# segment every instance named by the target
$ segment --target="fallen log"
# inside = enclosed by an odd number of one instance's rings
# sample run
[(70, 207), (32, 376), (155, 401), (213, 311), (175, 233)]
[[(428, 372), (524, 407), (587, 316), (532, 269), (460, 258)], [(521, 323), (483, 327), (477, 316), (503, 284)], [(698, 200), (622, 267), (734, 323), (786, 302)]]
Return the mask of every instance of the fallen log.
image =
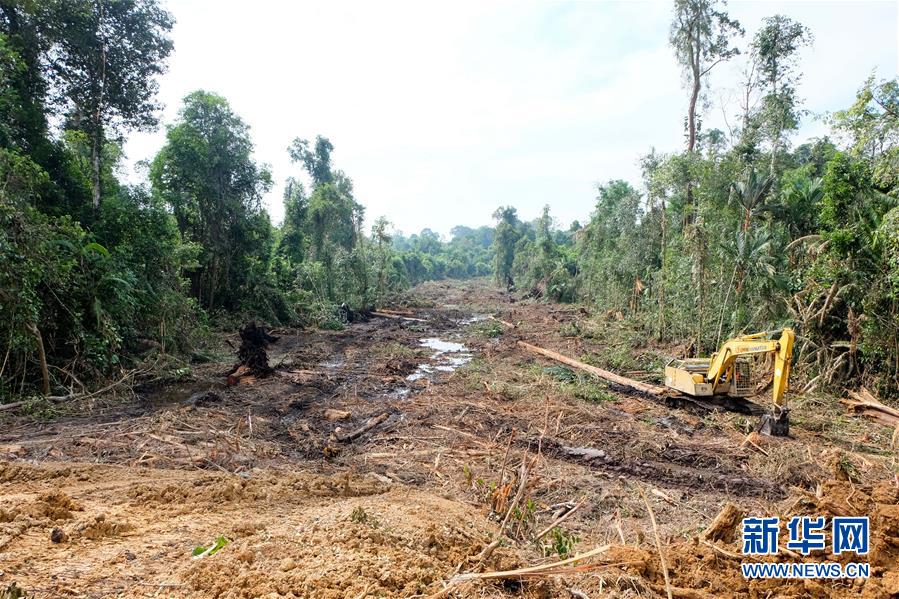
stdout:
[(517, 326), (516, 325), (512, 323), (498, 318), (492, 315), (490, 315), (487, 317), (491, 320), (498, 322), (503, 325), (510, 328), (517, 328)]
[(641, 392), (658, 397), (665, 395), (669, 392), (666, 388), (645, 383), (621, 376), (614, 373), (567, 357), (557, 352), (536, 346), (523, 341), (518, 341), (518, 345), (534, 353), (540, 354), (570, 366), (587, 372), (601, 378), (622, 386), (629, 387)]
[(398, 320), (405, 320), (419, 322), (427, 322), (426, 319), (417, 318), (387, 313), (380, 311), (373, 311), (369, 313), (372, 316), (383, 318)]
[(867, 389), (862, 388), (860, 392), (849, 391), (849, 395), (856, 400), (853, 405), (868, 409), (872, 409), (899, 418), (899, 410), (886, 405), (877, 400)]
[(389, 413), (385, 412), (375, 417), (370, 418), (364, 425), (346, 434), (334, 434), (338, 442), (349, 442), (362, 435), (385, 421), (389, 418)]
[(383, 308), (378, 311), (385, 314), (389, 314), (401, 316), (414, 316), (414, 312), (410, 310), (400, 310)]

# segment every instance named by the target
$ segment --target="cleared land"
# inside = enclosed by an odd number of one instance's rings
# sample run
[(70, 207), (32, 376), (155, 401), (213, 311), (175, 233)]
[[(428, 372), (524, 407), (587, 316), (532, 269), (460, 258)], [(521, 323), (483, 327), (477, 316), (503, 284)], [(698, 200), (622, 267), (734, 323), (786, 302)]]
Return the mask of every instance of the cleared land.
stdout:
[[(630, 330), (612, 314), (593, 314), (585, 308), (514, 300), (481, 281), (463, 283), (430, 283), (417, 288), (395, 318), (374, 318), (339, 331), (277, 330), (280, 339), (268, 349), (275, 374), (226, 386), (225, 375), (234, 360), (224, 343), (220, 360), (194, 368), (182, 381), (142, 382), (126, 396), (99, 396), (49, 420), (5, 414), (0, 444), (0, 589), (13, 582), (37, 596), (199, 596), (408, 597), (438, 594), (462, 597), (666, 596), (699, 597), (840, 596), (886, 597), (899, 592), (899, 509), (893, 429), (848, 414), (833, 396), (793, 396), (793, 437), (784, 440), (751, 436), (754, 417), (674, 407), (602, 383), (523, 350), (516, 342), (524, 340), (650, 383), (678, 347), (660, 347)], [(858, 582), (746, 582), (740, 574), (739, 535), (735, 522), (712, 521), (729, 503), (748, 514), (872, 515), (872, 579)], [(458, 573), (487, 572), (539, 565), (608, 545), (600, 554), (557, 572), (495, 580), (450, 580)], [(214, 554), (193, 558), (194, 548), (211, 546), (222, 535), (230, 541)], [(658, 532), (669, 578), (667, 585), (654, 534)], [(557, 527), (549, 526), (577, 506)]]

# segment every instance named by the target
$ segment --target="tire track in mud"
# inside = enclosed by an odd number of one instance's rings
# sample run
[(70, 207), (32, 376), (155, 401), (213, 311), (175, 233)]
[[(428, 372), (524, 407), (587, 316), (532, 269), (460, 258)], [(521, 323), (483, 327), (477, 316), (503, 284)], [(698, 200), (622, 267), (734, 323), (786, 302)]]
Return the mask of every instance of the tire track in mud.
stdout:
[(592, 469), (634, 477), (644, 482), (693, 491), (705, 491), (710, 490), (721, 493), (772, 500), (781, 500), (787, 496), (786, 490), (775, 482), (757, 477), (747, 476), (742, 472), (723, 465), (716, 466), (716, 470), (680, 463), (694, 460), (701, 463), (710, 456), (687, 450), (680, 456), (670, 461), (643, 459), (601, 448), (574, 448), (566, 446), (554, 439), (543, 438), (543, 451), (556, 458), (581, 464)]
[[(544, 455), (592, 470), (635, 478), (646, 483), (695, 492), (713, 492), (742, 497), (770, 500), (783, 500), (788, 494), (784, 486), (776, 482), (759, 477), (749, 476), (737, 465), (728, 464), (715, 455), (682, 447), (667, 446), (659, 450), (652, 449), (655, 458), (630, 454), (626, 449), (620, 451), (610, 448), (635, 448), (635, 440), (632, 435), (619, 431), (604, 431), (603, 435), (614, 439), (604, 439), (602, 443), (594, 443), (587, 447), (574, 447), (559, 438), (545, 436), (540, 440), (534, 436), (518, 438), (512, 443), (513, 447), (535, 451), (539, 444)], [(504, 417), (503, 429), (528, 430), (527, 422)]]

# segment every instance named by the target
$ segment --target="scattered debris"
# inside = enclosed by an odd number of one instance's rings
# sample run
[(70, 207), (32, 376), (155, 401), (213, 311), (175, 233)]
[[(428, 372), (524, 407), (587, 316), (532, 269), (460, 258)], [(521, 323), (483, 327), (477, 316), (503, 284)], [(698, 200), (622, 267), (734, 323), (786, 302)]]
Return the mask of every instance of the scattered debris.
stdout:
[(611, 549), (612, 545), (603, 545), (586, 552), (564, 560), (530, 567), (511, 570), (480, 573), (467, 573), (454, 576), (443, 590), (428, 596), (428, 599), (438, 599), (448, 596), (459, 585), (473, 580), (530, 579), (567, 575), (586, 572), (603, 566), (603, 564), (577, 564), (584, 560), (604, 553)]
[(198, 406), (206, 405), (218, 402), (221, 400), (221, 396), (217, 393), (211, 390), (203, 391), (192, 394), (185, 402), (187, 405)]
[[(189, 378), (146, 382), (135, 390), (139, 400), (96, 398), (89, 412), (47, 421), (4, 414), (0, 443), (0, 543), (4, 585), (14, 578), (27, 589), (61, 589), (78, 595), (121, 596), (137, 583), (150, 594), (227, 596), (242, 588), (260, 596), (286, 592), (348, 598), (429, 596), (542, 597), (666, 596), (685, 597), (845, 596), (884, 597), (899, 591), (894, 565), (899, 557), (899, 495), (889, 429), (828, 417), (842, 407), (827, 393), (815, 394), (815, 412), (796, 424), (793, 438), (781, 441), (757, 437), (741, 414), (693, 410), (673, 413), (664, 402), (646, 401), (618, 383), (597, 384), (588, 369), (546, 359), (517, 343), (518, 330), (570, 356), (610, 352), (607, 362), (626, 377), (654, 371), (654, 357), (680, 352), (659, 342), (637, 338), (627, 327), (585, 319), (579, 307), (522, 302), (509, 309), (510, 297), (483, 285), (445, 281), (423, 285), (418, 310), (393, 316), (427, 315), (428, 325), (375, 318), (342, 331), (283, 328), (267, 356), (279, 376), (257, 377), (246, 364), (234, 371), (236, 387), (225, 390), (220, 378), (233, 362), (192, 363)], [(871, 579), (864, 581), (748, 581), (740, 575), (740, 520), (743, 514), (776, 515), (871, 515)], [(501, 335), (484, 335), (470, 315), (493, 313), (519, 325), (517, 331), (483, 317)], [(606, 544), (612, 534), (616, 544), (591, 557), (573, 555), (579, 548)], [(405, 379), (424, 361), (432, 371), (414, 385)], [(603, 390), (602, 406), (582, 393), (581, 386)], [(207, 557), (193, 561), (186, 556), (200, 539)], [(471, 359), (450, 373), (436, 369), (460, 358)], [(816, 561), (784, 550), (777, 560)], [(211, 557), (218, 533), (231, 543)], [(860, 413), (888, 413), (869, 405), (854, 407)], [(637, 486), (654, 509), (654, 528)], [(74, 578), (60, 573), (90, 570), (93, 576)]]
[(192, 556), (197, 559), (213, 555), (230, 543), (229, 539), (222, 535), (219, 535), (209, 547), (201, 546), (195, 547), (192, 551)]
[(57, 544), (62, 543), (66, 541), (68, 537), (66, 533), (62, 529), (58, 527), (54, 527), (51, 531), (50, 539), (52, 543)]
[(27, 599), (27, 593), (20, 587), (14, 582), (12, 582), (4, 589), (0, 593), (0, 599)]
[(742, 520), (745, 516), (745, 512), (731, 503), (727, 503), (721, 511), (716, 516), (712, 522), (703, 532), (701, 536), (704, 539), (712, 542), (717, 541), (722, 541), (726, 543), (730, 543), (734, 540), (736, 532)]
[(398, 320), (412, 321), (417, 322), (428, 322), (427, 319), (418, 318), (379, 311), (374, 311), (370, 312), (371, 316), (389, 319)]
[(326, 419), (330, 421), (345, 420), (351, 416), (351, 412), (343, 410), (333, 409), (330, 408), (325, 410), (324, 415)]

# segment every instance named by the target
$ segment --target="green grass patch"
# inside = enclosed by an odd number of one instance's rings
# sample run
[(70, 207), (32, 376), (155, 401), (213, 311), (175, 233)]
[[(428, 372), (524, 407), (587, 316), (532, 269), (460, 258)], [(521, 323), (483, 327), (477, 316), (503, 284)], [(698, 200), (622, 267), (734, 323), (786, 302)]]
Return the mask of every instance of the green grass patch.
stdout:
[(504, 331), (504, 328), (502, 324), (493, 320), (485, 320), (470, 324), (469, 327), (469, 331), (476, 336), (484, 338), (496, 338), (502, 335)]

